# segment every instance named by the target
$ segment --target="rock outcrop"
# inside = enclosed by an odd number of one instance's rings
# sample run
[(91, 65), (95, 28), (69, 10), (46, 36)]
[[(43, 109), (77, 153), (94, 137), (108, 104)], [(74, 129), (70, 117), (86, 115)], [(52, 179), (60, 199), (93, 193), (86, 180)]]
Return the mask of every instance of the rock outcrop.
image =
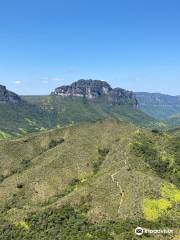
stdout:
[(136, 97), (133, 92), (125, 90), (121, 88), (115, 88), (113, 89), (107, 82), (99, 80), (86, 80), (82, 79), (75, 82), (68, 86), (63, 86), (56, 88), (53, 94), (60, 96), (70, 96), (85, 97), (89, 99), (96, 99), (101, 97), (105, 97), (108, 101), (109, 102), (113, 104), (127, 104), (137, 106), (137, 101)]
[(16, 94), (6, 89), (6, 87), (2, 85), (0, 85), (0, 104), (5, 103), (9, 103), (18, 104), (22, 102), (22, 99)]

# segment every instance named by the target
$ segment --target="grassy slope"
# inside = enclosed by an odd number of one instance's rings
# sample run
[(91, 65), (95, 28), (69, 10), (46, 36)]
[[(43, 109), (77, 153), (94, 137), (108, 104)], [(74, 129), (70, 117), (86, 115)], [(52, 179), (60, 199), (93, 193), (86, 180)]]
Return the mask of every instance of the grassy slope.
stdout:
[[(14, 224), (22, 222), (28, 213), (33, 211), (40, 212), (44, 211), (50, 207), (53, 209), (60, 208), (64, 205), (70, 203), (75, 209), (78, 205), (88, 210), (84, 213), (88, 220), (92, 222), (99, 222), (112, 220), (117, 222), (121, 220), (125, 221), (129, 219), (133, 221), (144, 219), (142, 203), (144, 199), (155, 199), (160, 197), (161, 185), (169, 181), (169, 175), (160, 177), (156, 168), (146, 162), (143, 154), (139, 155), (131, 147), (139, 133), (136, 127), (127, 123), (114, 120), (108, 120), (104, 121), (99, 121), (93, 124), (83, 124), (49, 131), (39, 134), (33, 135), (16, 140), (0, 141), (0, 169), (1, 179), (0, 190), (1, 220), (7, 220)], [(153, 141), (155, 145), (159, 144), (159, 148), (167, 146), (173, 140), (165, 135), (157, 135), (144, 130), (145, 138), (143, 134), (142, 142), (149, 138)], [(114, 238), (92, 238), (95, 239), (125, 239), (122, 235), (115, 234)], [(168, 213), (171, 220), (171, 215), (176, 218), (176, 210), (173, 209)], [(126, 239), (133, 239), (132, 236)], [(82, 239), (74, 237), (73, 239)], [(83, 237), (83, 239), (92, 239)]]
[(0, 138), (4, 138), (6, 137), (6, 133), (12, 135), (23, 134), (29, 132), (38, 131), (44, 128), (50, 128), (56, 126), (56, 114), (53, 112), (50, 113), (41, 109), (37, 106), (29, 104), (13, 105), (15, 104), (1, 104), (0, 107), (0, 129), (2, 134), (0, 134)]
[(153, 116), (155, 118), (163, 120), (167, 119), (171, 116), (180, 112), (180, 107), (178, 106), (171, 106), (155, 105), (149, 105), (151, 104), (144, 106), (139, 107), (142, 109), (142, 110), (151, 116)]
[(179, 114), (180, 112), (179, 97), (177, 96), (171, 96), (163, 94), (153, 93), (136, 93), (137, 98), (140, 105), (140, 109), (141, 109), (146, 113), (151, 116), (157, 119), (163, 120), (167, 120), (169, 124), (174, 125), (179, 124), (178, 122), (176, 123), (172, 118), (172, 122), (171, 120), (171, 116), (172, 117)]
[(95, 121), (99, 119), (111, 118), (115, 118), (129, 121), (138, 125), (143, 126), (150, 127), (160, 124), (156, 120), (150, 117), (141, 111), (127, 105), (112, 105), (107, 103), (105, 99), (101, 99), (94, 101), (88, 101), (87, 99), (79, 97), (66, 97), (54, 96), (28, 96), (24, 97), (24, 99), (45, 109), (51, 110), (55, 110), (58, 114), (58, 121), (64, 124), (75, 122), (80, 122)]
[(18, 105), (8, 104), (0, 104), (0, 140), (12, 136), (21, 136), (27, 133), (49, 129), (55, 128), (55, 127), (74, 123), (85, 122), (93, 122), (100, 119), (113, 118), (125, 120), (129, 121), (141, 126), (150, 127), (162, 125), (155, 120), (139, 110), (133, 108), (127, 105), (117, 106), (119, 105), (110, 105), (103, 99), (94, 102), (85, 100), (87, 99), (77, 97), (73, 98), (69, 98), (50, 96), (29, 96), (23, 97), (30, 103)]

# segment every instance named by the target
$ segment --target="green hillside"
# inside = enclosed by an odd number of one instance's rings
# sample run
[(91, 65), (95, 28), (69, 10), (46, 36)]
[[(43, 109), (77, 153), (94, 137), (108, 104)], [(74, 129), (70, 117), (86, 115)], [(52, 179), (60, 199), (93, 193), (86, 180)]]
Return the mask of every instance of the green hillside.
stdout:
[(0, 104), (0, 139), (12, 136), (20, 136), (30, 132), (39, 131), (55, 127), (57, 123), (57, 115), (55, 112), (51, 111), (46, 111), (34, 105), (26, 103), (18, 104), (10, 104), (6, 103), (8, 104)]
[[(128, 121), (143, 127), (157, 128), (166, 126), (163, 122), (157, 121), (140, 110), (127, 99), (130, 94), (130, 98), (132, 93), (121, 89), (115, 91), (122, 91), (123, 97), (122, 95), (120, 103), (109, 101), (109, 97), (103, 95), (93, 99), (88, 99), (88, 97), (68, 96), (70, 97), (57, 96), (54, 94), (47, 96), (22, 96), (22, 98), (13, 93), (19, 101), (15, 103), (10, 101), (2, 102), (0, 104), (0, 139), (4, 139), (15, 136), (16, 137), (22, 136), (28, 133), (36, 132), (76, 123), (85, 122), (93, 122), (98, 120), (111, 118)], [(116, 95), (113, 95), (116, 101), (120, 101)], [(10, 92), (6, 89), (7, 94)], [(5, 97), (6, 94), (1, 97)], [(102, 81), (100, 81), (101, 85)]]
[(179, 116), (180, 114), (180, 96), (172, 96), (164, 94), (156, 93), (150, 93), (140, 92), (135, 94), (138, 100), (139, 106), (139, 108), (147, 114), (157, 119), (161, 120), (166, 121), (169, 126), (176, 126), (180, 124)]
[(180, 124), (180, 111), (178, 114), (172, 115), (167, 119), (167, 123), (171, 126), (179, 126)]
[(111, 104), (107, 102), (105, 98), (101, 98), (94, 100), (88, 100), (87, 98), (79, 97), (64, 97), (51, 95), (49, 96), (27, 96), (23, 98), (28, 102), (34, 104), (41, 107), (42, 109), (50, 111), (53, 110), (58, 114), (58, 121), (62, 124), (76, 123), (83, 122), (92, 122), (100, 119), (113, 118), (119, 119), (131, 122), (140, 126), (149, 127), (158, 126), (162, 124), (153, 118), (144, 113), (138, 109), (130, 105), (126, 105)]
[(67, 240), (71, 239), (76, 240), (100, 239), (125, 240), (138, 239), (134, 233), (134, 229), (138, 226), (154, 229), (170, 228), (174, 230), (173, 235), (145, 235), (140, 239), (175, 239), (178, 235), (178, 220), (180, 196), (179, 186), (180, 158), (180, 139), (173, 133), (164, 133), (139, 129), (133, 125), (119, 120), (106, 120), (93, 123), (84, 123), (31, 135), (18, 139), (0, 141), (0, 238), (4, 240), (15, 239), (32, 239), (36, 240), (45, 239), (51, 240), (58, 239)]

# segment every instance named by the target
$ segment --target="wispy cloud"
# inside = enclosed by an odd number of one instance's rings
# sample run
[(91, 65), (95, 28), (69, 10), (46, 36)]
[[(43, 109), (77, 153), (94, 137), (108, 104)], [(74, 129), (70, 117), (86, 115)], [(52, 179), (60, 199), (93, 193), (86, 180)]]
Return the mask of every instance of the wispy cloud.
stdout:
[(50, 82), (47, 80), (42, 80), (42, 83), (46, 84)]
[(17, 85), (21, 84), (21, 81), (17, 80), (17, 81), (12, 82)]
[(41, 77), (41, 82), (45, 84), (52, 82), (59, 82), (64, 81), (64, 78), (60, 77), (43, 77), (42, 79)]
[(58, 81), (63, 81), (65, 79), (60, 77), (56, 77), (51, 79), (53, 81), (60, 82)]

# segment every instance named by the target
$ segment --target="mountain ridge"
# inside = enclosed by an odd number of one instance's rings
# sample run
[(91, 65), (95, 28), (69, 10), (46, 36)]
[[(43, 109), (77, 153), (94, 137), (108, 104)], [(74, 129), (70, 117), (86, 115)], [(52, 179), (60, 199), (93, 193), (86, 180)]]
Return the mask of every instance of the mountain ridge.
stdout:
[[(101, 119), (112, 118), (124, 120), (144, 127), (160, 126), (162, 124), (139, 110), (137, 106), (137, 100), (133, 92), (118, 88), (112, 89), (108, 83), (98, 80), (82, 80), (72, 83), (72, 87), (70, 92), (68, 92), (69, 96), (61, 96), (54, 93), (46, 96), (19, 96), (14, 94), (18, 101), (14, 104), (5, 98), (4, 104), (0, 104), (0, 138), (4, 138), (9, 137), (9, 134), (13, 136), (21, 136), (36, 131), (41, 131), (69, 124), (75, 124), (83, 122), (93, 122)], [(1, 95), (4, 96), (4, 91), (7, 89), (4, 87)], [(74, 90), (75, 96), (71, 95)], [(77, 95), (81, 92), (81, 96)], [(60, 89), (64, 89), (62, 86)], [(67, 86), (65, 89), (69, 89)]]
[[(136, 92), (136, 97), (138, 100), (138, 105), (140, 109), (149, 115), (157, 119), (167, 121), (168, 124), (174, 126), (179, 124), (180, 102), (180, 96), (172, 96), (167, 94), (155, 93), (140, 92)], [(175, 121), (174, 116), (176, 116), (176, 120)]]
[(23, 101), (19, 95), (15, 94), (15, 93), (8, 90), (7, 89), (5, 86), (1, 85), (0, 86), (0, 104), (10, 103), (17, 104), (22, 103)]
[(77, 81), (72, 83), (71, 85), (67, 85), (61, 86), (55, 89), (55, 91), (51, 94), (54, 94), (60, 96), (70, 96), (85, 97), (89, 99), (96, 99), (100, 97), (106, 97), (108, 102), (112, 103), (113, 104), (127, 104), (137, 106), (137, 100), (135, 95), (132, 91), (128, 91), (124, 89), (120, 88), (115, 88), (113, 89), (106, 81), (87, 79), (89, 80), (81, 79)]
[[(113, 119), (113, 120), (98, 121), (94, 123), (88, 123), (65, 127), (27, 136), (19, 139), (0, 141), (0, 158), (1, 162), (0, 175), (0, 203), (1, 209), (0, 223), (6, 223), (0, 225), (0, 238), (8, 240), (13, 238), (18, 240), (25, 239), (55, 239), (56, 235), (60, 239), (79, 239), (117, 240), (134, 239), (134, 229), (138, 226), (151, 229), (161, 229), (165, 226), (174, 230), (173, 235), (178, 234), (178, 213), (179, 191), (176, 187), (178, 178), (179, 146), (179, 138), (171, 134), (157, 133), (144, 129), (140, 129), (131, 124)], [(157, 239), (169, 240), (169, 236), (159, 234)], [(72, 215), (70, 208), (74, 208), (77, 215)], [(59, 210), (64, 209), (64, 214)], [(142, 239), (148, 239), (144, 235)], [(58, 215), (54, 214), (60, 211)]]

